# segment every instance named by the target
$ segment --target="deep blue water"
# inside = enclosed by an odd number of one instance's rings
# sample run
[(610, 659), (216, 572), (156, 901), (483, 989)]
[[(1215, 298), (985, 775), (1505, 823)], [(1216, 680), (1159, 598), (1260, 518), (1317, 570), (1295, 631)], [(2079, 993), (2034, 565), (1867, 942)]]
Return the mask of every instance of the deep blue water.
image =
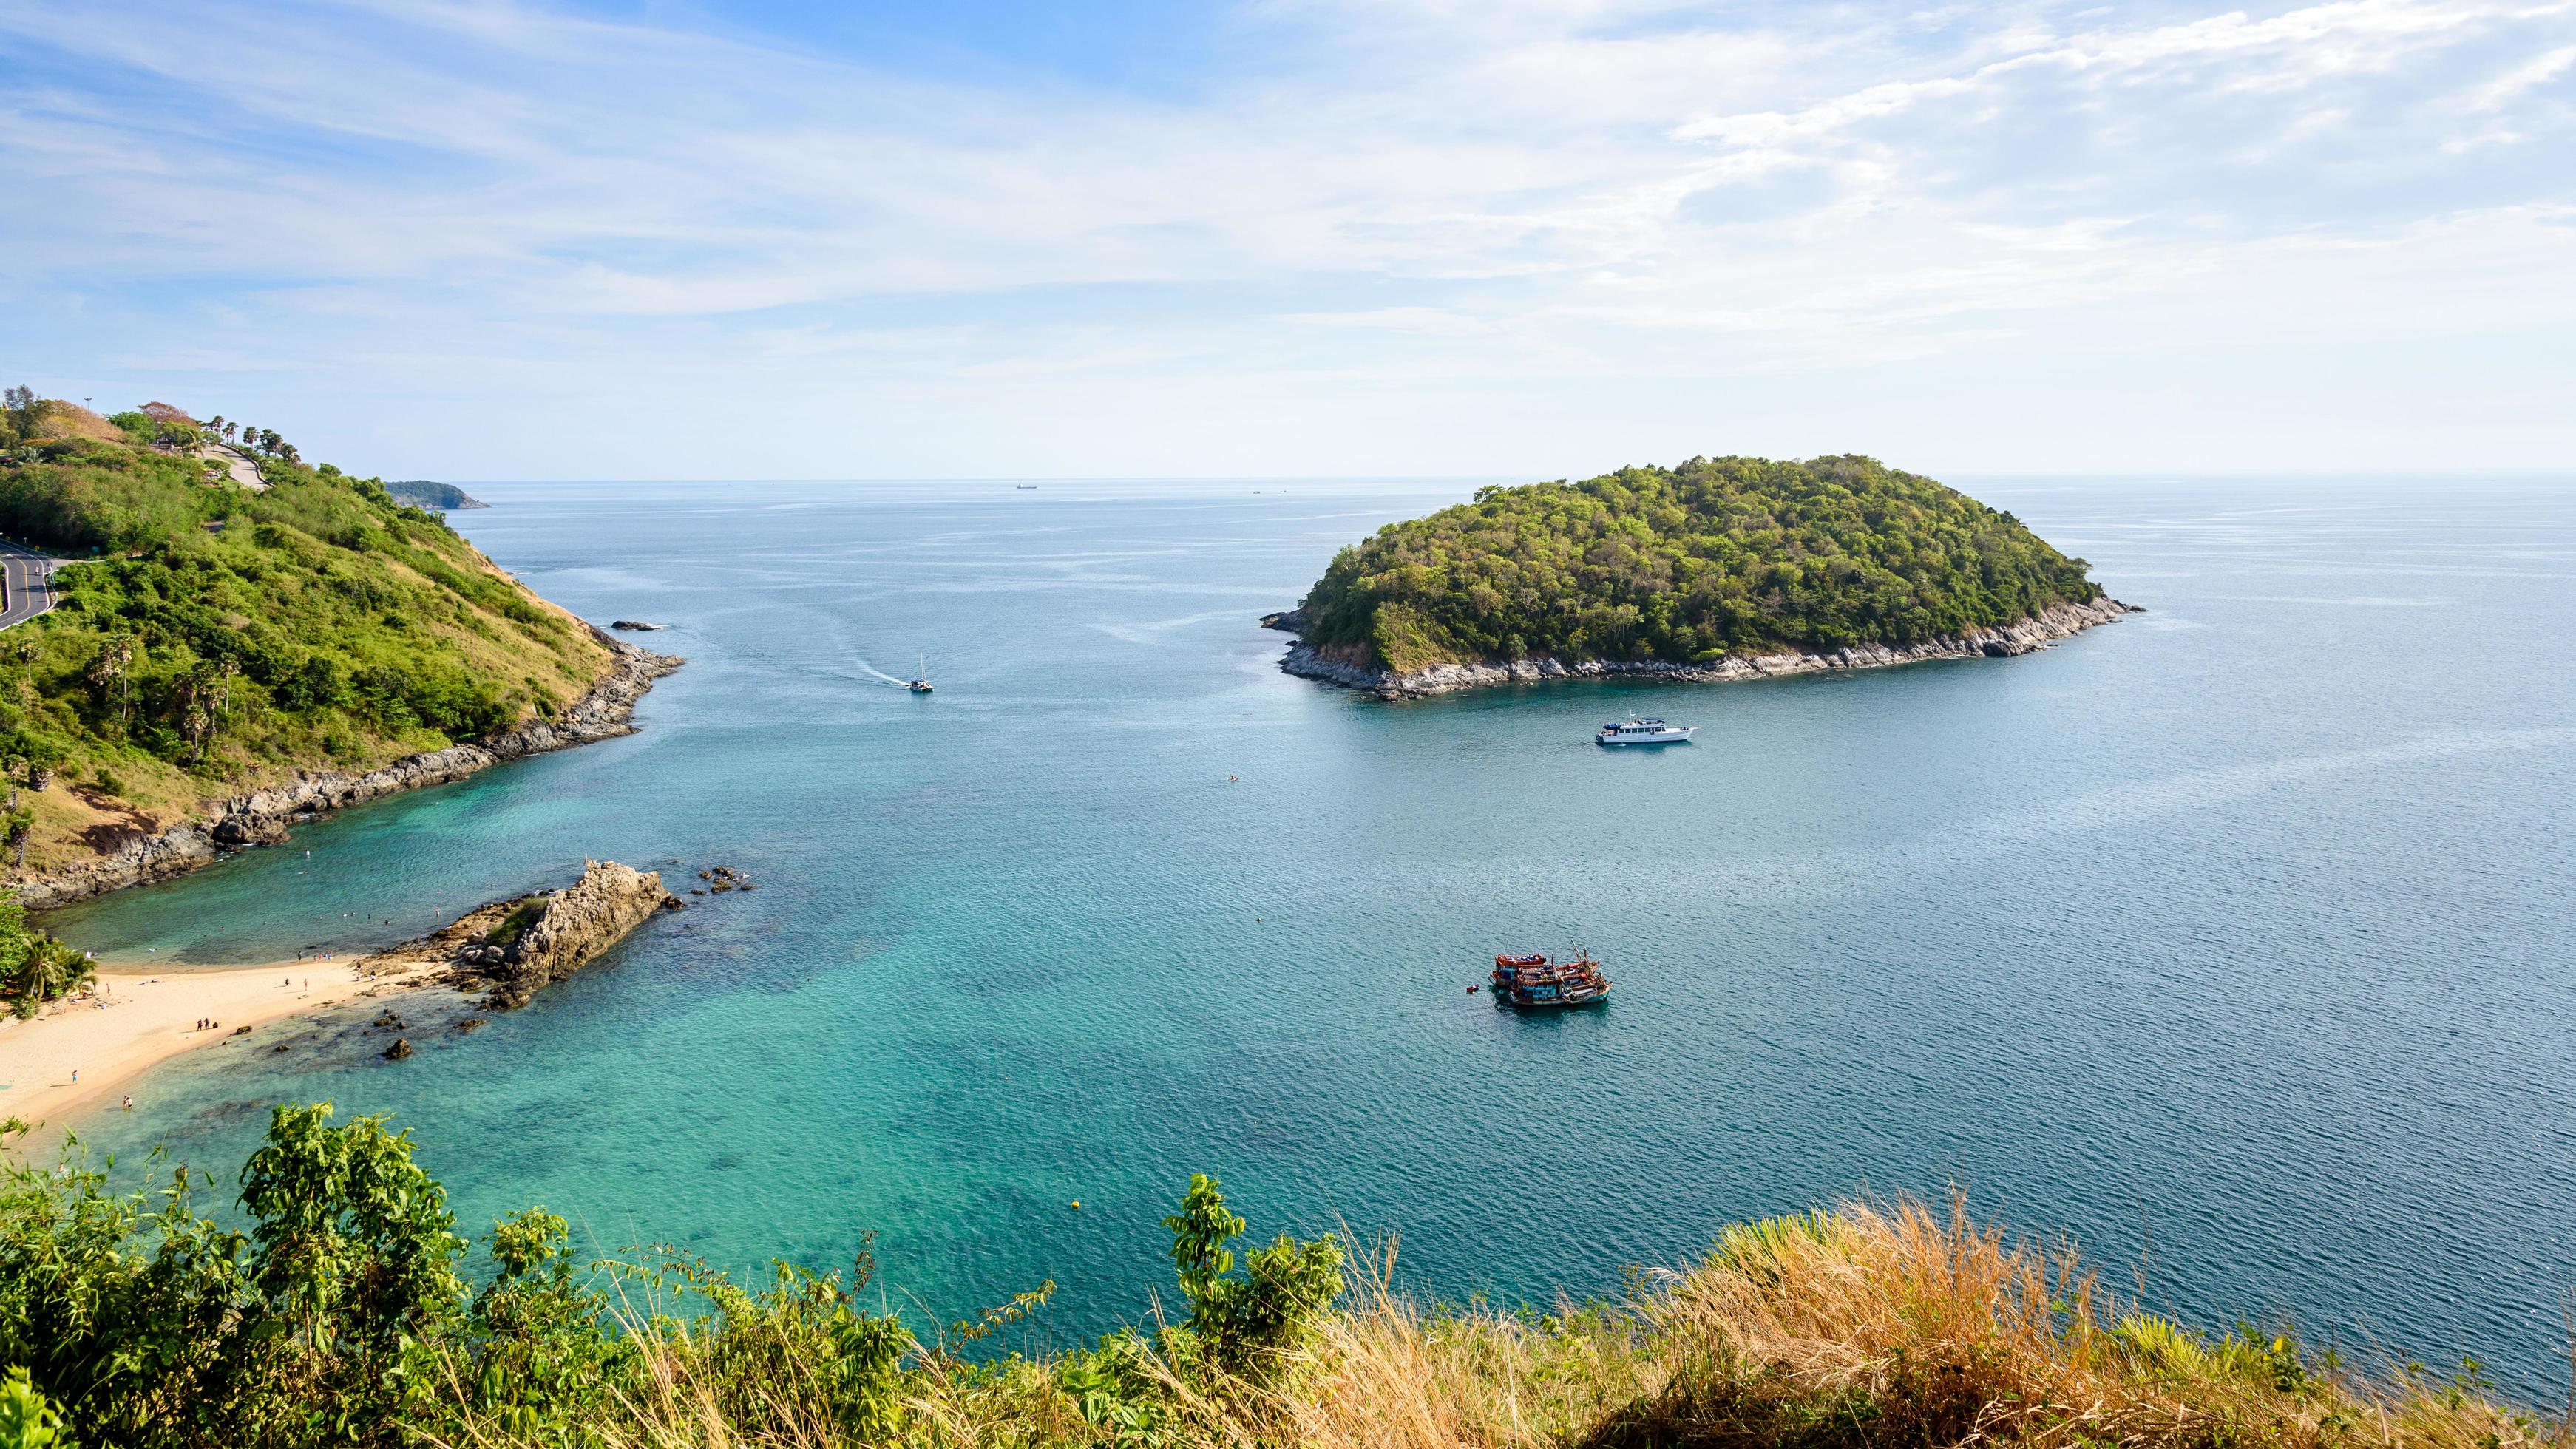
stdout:
[[(2576, 491), (2537, 483), (2017, 480), (1974, 483), (2153, 611), (2035, 656), (1740, 686), (1567, 685), (1391, 705), (1280, 676), (1256, 615), (1292, 602), (1340, 545), (1468, 485), (494, 485), (458, 523), (501, 563), (584, 615), (671, 621), (652, 641), (692, 660), (647, 699), (639, 734), (350, 813), (187, 880), (67, 912), (58, 928), (104, 954), (234, 962), (391, 940), (501, 893), (571, 878), (583, 856), (743, 868), (762, 886), (660, 921), (605, 963), (470, 1038), (421, 1031), (412, 1061), (378, 1062), (375, 1042), (317, 1030), (286, 1055), (226, 1046), (164, 1070), (93, 1132), (119, 1148), (161, 1139), (228, 1174), (281, 1098), (396, 1112), (470, 1224), (534, 1200), (566, 1213), (601, 1247), (668, 1240), (729, 1264), (842, 1262), (870, 1227), (897, 1300), (946, 1319), (1052, 1276), (1063, 1288), (1040, 1333), (1058, 1342), (1140, 1314), (1167, 1272), (1158, 1222), (1193, 1169), (1217, 1172), (1256, 1228), (1401, 1233), (1406, 1270), (1429, 1291), (1533, 1296), (1614, 1288), (1621, 1263), (1685, 1260), (1725, 1221), (1866, 1194), (1965, 1192), (2018, 1227), (2077, 1235), (2112, 1281), (2204, 1321), (2288, 1315), (2359, 1356), (2485, 1357), (2536, 1400), (2564, 1381), (2559, 1295), (2576, 1282), (2576, 911), (2568, 886), (2575, 812)], [(1494, 951), (1583, 944), (1619, 981), (1606, 1010), (1519, 1020), (1464, 992)], [(1595, 749), (1593, 723), (1640, 710), (1699, 724), (1697, 744), (1658, 753)], [(925, 701), (875, 679), (920, 655), (940, 684)]]

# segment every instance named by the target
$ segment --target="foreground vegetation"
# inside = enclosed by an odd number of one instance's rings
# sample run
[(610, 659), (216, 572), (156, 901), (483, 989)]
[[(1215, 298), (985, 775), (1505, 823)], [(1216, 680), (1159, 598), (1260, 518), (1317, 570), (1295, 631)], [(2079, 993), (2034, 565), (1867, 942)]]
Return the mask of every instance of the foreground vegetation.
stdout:
[[(0, 409), (0, 534), (81, 560), (57, 572), (59, 608), (0, 637), (0, 765), (29, 789), (30, 816), (11, 830), (18, 861), (40, 869), (76, 858), (160, 818), (195, 813), (208, 798), (309, 767), (365, 766), (504, 728), (565, 705), (608, 669), (609, 655), (585, 626), (502, 574), (432, 512), (395, 503), (379, 481), (305, 463), (273, 430), (233, 428), (258, 464), (265, 492), (238, 485), (194, 450), (225, 432), (160, 405), (107, 418), (16, 388)], [(78, 789), (47, 789), (57, 776)]]
[(2472, 1363), (2454, 1380), (2410, 1370), (2369, 1382), (2280, 1332), (2206, 1336), (2112, 1298), (2079, 1262), (1912, 1203), (1796, 1216), (1734, 1228), (1687, 1271), (1639, 1275), (1623, 1299), (1543, 1313), (1421, 1307), (1388, 1289), (1392, 1253), (1351, 1267), (1338, 1240), (1280, 1238), (1237, 1261), (1231, 1245), (1246, 1230), (1210, 1179), (1196, 1177), (1168, 1226), (1184, 1318), (1048, 1358), (992, 1351), (997, 1333), (1043, 1307), (1052, 1285), (926, 1336), (857, 1300), (870, 1275), (865, 1243), (848, 1275), (781, 1267), (754, 1289), (674, 1253), (579, 1265), (560, 1219), (535, 1208), (494, 1225), (475, 1289), (440, 1189), (379, 1118), (338, 1125), (319, 1107), (283, 1107), (239, 1179), (248, 1232), (224, 1229), (198, 1209), (209, 1182), (180, 1171), (161, 1192), (117, 1195), (76, 1150), (59, 1169), (14, 1168), (0, 1196), (0, 1446), (579, 1446), (714, 1449), (724, 1446), (1396, 1446), (1943, 1446), (2419, 1446), (2483, 1449), (2570, 1445), (2568, 1426), (2522, 1416), (2492, 1401)]
[(2063, 556), (2015, 519), (1930, 480), (1852, 456), (1793, 462), (1747, 458), (1693, 459), (1675, 468), (1628, 468), (1593, 480), (1480, 490), (1474, 502), (1394, 525), (1339, 554), (1302, 604), (1305, 639), (1330, 654), (1407, 673), (1437, 664), (1527, 659), (1709, 661), (1729, 655), (1831, 650), (1862, 643), (1900, 645), (2025, 619), (2055, 603), (2099, 597), (2082, 560)]

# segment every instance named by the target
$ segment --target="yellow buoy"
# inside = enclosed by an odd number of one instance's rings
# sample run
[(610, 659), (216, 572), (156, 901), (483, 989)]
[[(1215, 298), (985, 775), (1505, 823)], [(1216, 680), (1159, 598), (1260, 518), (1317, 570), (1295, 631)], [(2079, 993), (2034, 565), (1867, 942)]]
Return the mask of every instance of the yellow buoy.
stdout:
[(1072, 1209), (1079, 1210), (1082, 1205), (1080, 1200), (1073, 1200), (1068, 1204)]

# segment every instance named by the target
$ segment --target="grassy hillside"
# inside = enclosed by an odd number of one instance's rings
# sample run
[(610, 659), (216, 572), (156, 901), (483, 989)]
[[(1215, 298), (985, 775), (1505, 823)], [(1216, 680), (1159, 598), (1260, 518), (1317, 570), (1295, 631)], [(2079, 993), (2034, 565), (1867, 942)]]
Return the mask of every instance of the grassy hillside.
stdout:
[(1236, 1257), (1246, 1225), (1202, 1176), (1166, 1221), (1177, 1278), (1151, 1317), (1142, 1262), (1133, 1329), (1049, 1351), (1000, 1347), (1043, 1340), (1048, 1284), (948, 1327), (906, 1321), (902, 1295), (872, 1289), (865, 1241), (847, 1275), (780, 1267), (770, 1286), (748, 1289), (673, 1250), (623, 1262), (586, 1263), (570, 1251), (565, 1221), (536, 1208), (500, 1221), (473, 1255), (406, 1138), (372, 1118), (334, 1126), (327, 1107), (277, 1107), (268, 1141), (238, 1175), (246, 1235), (209, 1220), (187, 1175), (175, 1191), (118, 1194), (76, 1153), (59, 1170), (15, 1165), (0, 1182), (0, 1360), (23, 1378), (0, 1386), (0, 1430), (57, 1416), (84, 1449), (474, 1446), (478, 1449), (848, 1449), (1119, 1446), (1162, 1449), (1646, 1449), (1903, 1449), (2011, 1445), (2048, 1449), (2568, 1449), (2571, 1427), (2501, 1407), (2474, 1360), (2450, 1374), (2396, 1366), (2375, 1377), (2302, 1345), (2285, 1326), (2204, 1333), (2117, 1296), (2075, 1258), (1913, 1203), (1790, 1216), (1728, 1229), (1696, 1265), (1637, 1274), (1624, 1297), (1545, 1311), (1421, 1307), (1390, 1290), (1388, 1257), (1363, 1257), (1354, 1275), (1338, 1241), (1281, 1238)]
[(1306, 640), (1340, 656), (1408, 673), (1437, 663), (1502, 662), (1525, 658), (1697, 661), (1786, 650), (1827, 651), (1858, 643), (1908, 644), (1971, 627), (2013, 623), (2057, 602), (2097, 598), (2083, 560), (2064, 557), (2012, 517), (1937, 483), (1857, 456), (1797, 461), (1695, 458), (1674, 468), (1637, 467), (1581, 482), (1482, 489), (1474, 502), (1390, 526), (1338, 556), (1302, 604)]
[(55, 774), (59, 784), (28, 797), (35, 813), (28, 865), (39, 869), (70, 861), (124, 834), (197, 811), (206, 801), (303, 768), (362, 767), (507, 727), (568, 703), (608, 669), (609, 654), (580, 622), (511, 581), (432, 513), (395, 504), (379, 482), (304, 464), (270, 434), (261, 461), (265, 493), (229, 482), (190, 451), (193, 428), (124, 413), (121, 426), (16, 393), (0, 416), (0, 534), (83, 560), (57, 572), (58, 609), (0, 635), (0, 755)]

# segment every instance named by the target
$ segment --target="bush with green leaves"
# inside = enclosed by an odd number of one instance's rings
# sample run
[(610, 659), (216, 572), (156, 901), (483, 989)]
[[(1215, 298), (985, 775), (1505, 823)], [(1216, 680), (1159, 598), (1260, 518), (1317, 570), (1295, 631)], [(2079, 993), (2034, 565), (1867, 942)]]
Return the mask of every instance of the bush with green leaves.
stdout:
[(893, 1314), (859, 1307), (874, 1261), (865, 1240), (847, 1277), (781, 1264), (758, 1290), (668, 1249), (642, 1263), (575, 1264), (564, 1219), (535, 1207), (495, 1224), (480, 1288), (472, 1288), (444, 1193), (381, 1116), (337, 1124), (324, 1104), (275, 1108), (266, 1141), (240, 1171), (243, 1230), (224, 1226), (200, 1206), (209, 1179), (180, 1168), (155, 1189), (111, 1191), (112, 1163), (93, 1165), (75, 1143), (57, 1168), (12, 1164), (0, 1184), (0, 1361), (25, 1367), (24, 1389), (0, 1386), (0, 1410), (91, 1449), (301, 1449), (429, 1443), (596, 1444), (603, 1425), (656, 1414), (710, 1418), (740, 1443), (891, 1445), (917, 1438), (916, 1405), (942, 1394), (999, 1403), (1124, 1442), (1149, 1443), (1215, 1397), (1229, 1401), (1276, 1379), (1284, 1356), (1304, 1346), (1343, 1287), (1339, 1241), (1279, 1238), (1236, 1265), (1232, 1244), (1245, 1230), (1213, 1180), (1200, 1175), (1168, 1225), (1189, 1317), (1150, 1340), (1130, 1329), (1053, 1362), (967, 1359), (964, 1351), (1047, 1304), (1052, 1281), (922, 1342)]
[(1942, 485), (1859, 456), (1793, 461), (1694, 458), (1674, 468), (1633, 467), (1582, 482), (1486, 488), (1471, 502), (1390, 526), (1338, 555), (1302, 603), (1307, 641), (1403, 673), (1442, 663), (1538, 658), (1684, 662), (1788, 650), (1828, 651), (1863, 643), (1898, 645), (2030, 617), (2054, 603), (2097, 598), (2084, 561), (2063, 556), (2012, 517)]
[(1130, 1328), (1104, 1335), (1093, 1350), (1068, 1356), (1057, 1366), (1057, 1385), (1074, 1400), (1084, 1420), (1121, 1443), (1152, 1443), (1172, 1422), (1171, 1377), (1196, 1394), (1269, 1384), (1289, 1355), (1305, 1346), (1344, 1288), (1342, 1245), (1333, 1234), (1302, 1241), (1285, 1234), (1246, 1255), (1244, 1272), (1236, 1275), (1233, 1243), (1247, 1231), (1247, 1222), (1231, 1211), (1215, 1178), (1195, 1173), (1178, 1211), (1162, 1221), (1174, 1238), (1169, 1252), (1189, 1314), (1182, 1323), (1164, 1327), (1151, 1341)]
[(65, 1437), (60, 1413), (33, 1384), (25, 1366), (12, 1366), (0, 1383), (0, 1449), (72, 1449)]

